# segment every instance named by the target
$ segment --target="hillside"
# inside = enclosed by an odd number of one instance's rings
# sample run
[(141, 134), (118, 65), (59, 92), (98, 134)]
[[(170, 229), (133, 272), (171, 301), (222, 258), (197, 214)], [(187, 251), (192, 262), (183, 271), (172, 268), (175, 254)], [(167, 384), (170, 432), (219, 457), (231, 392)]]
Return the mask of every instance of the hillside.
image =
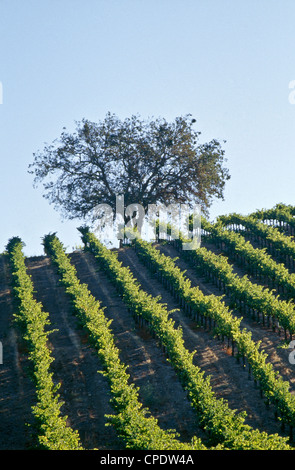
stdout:
[[(242, 352), (240, 337), (232, 341), (227, 338), (217, 317), (213, 319), (218, 330), (212, 328), (209, 310), (197, 318), (183, 291), (170, 288), (164, 268), (159, 269), (144, 247), (128, 245), (114, 251), (123, 267), (128, 267), (145, 292), (165, 305), (170, 313), (169, 318), (175, 322), (173, 326), (181, 331), (185, 350), (195, 352), (192, 365), (196, 370), (200, 369), (208, 379), (216, 400), (223, 398), (230, 410), (246, 411), (245, 425), (264, 434), (281, 436), (283, 449), (286, 441), (293, 448), (293, 424), (295, 420), (294, 394), (295, 390), (294, 366), (290, 361), (290, 342), (294, 335), (293, 288), (295, 249), (293, 258), (293, 216), (290, 211), (283, 210), (275, 213), (256, 214), (256, 221), (268, 229), (259, 234), (243, 220), (226, 219), (222, 223), (204, 226), (201, 247), (204, 251), (204, 259), (195, 259), (191, 253), (181, 251), (181, 243), (163, 240), (153, 244), (157, 252), (175, 260), (175, 264), (190, 279), (192, 288), (197, 287), (205, 297), (214, 296), (232, 316), (240, 320), (239, 331), (251, 332), (253, 343), (261, 342), (258, 351), (266, 351), (266, 360), (288, 388), (278, 386), (278, 396), (269, 385), (272, 379), (271, 370), (253, 365), (249, 339)], [(126, 297), (93, 250), (88, 246), (86, 250), (72, 252), (68, 257), (80, 282), (86, 284), (93, 297), (98, 300), (108, 320), (112, 320), (110, 327), (122, 364), (128, 365), (129, 382), (138, 387), (138, 399), (156, 420), (160, 429), (166, 431), (172, 429), (177, 432), (177, 441), (188, 444), (194, 436), (208, 448), (235, 442), (237, 438), (219, 437), (215, 429), (208, 434), (205, 422), (189, 384), (185, 382), (163, 337), (157, 335), (157, 324), (150, 323), (143, 314), (136, 315)], [(73, 301), (67, 292), (57, 265), (47, 251), (44, 256), (25, 258), (25, 265), (34, 287), (34, 297), (48, 314), (51, 332), (47, 344), (54, 359), (51, 368), (54, 384), (60, 383), (61, 414), (67, 417), (67, 425), (78, 433), (83, 449), (126, 449), (127, 438), (116, 431), (116, 424), (107, 427), (108, 415), (114, 415), (113, 398), (108, 375), (96, 372), (105, 370), (104, 360), (97, 355), (89, 332), (77, 317), (73, 308)], [(35, 384), (30, 372), (29, 346), (18, 323), (12, 321), (19, 308), (13, 286), (12, 266), (9, 254), (3, 253), (0, 258), (0, 340), (3, 346), (3, 362), (0, 366), (0, 450), (28, 449), (38, 447), (38, 439), (31, 431), (36, 431), (32, 409), (36, 402)], [(246, 301), (245, 293), (249, 286), (240, 284), (240, 294), (233, 293), (229, 267), (214, 271), (208, 264), (208, 253), (215, 255), (224, 255), (232, 268), (236, 283), (246, 275), (252, 286), (261, 286), (287, 315), (276, 320), (274, 312), (280, 311), (276, 303), (273, 312), (265, 300), (261, 302), (261, 311), (250, 303), (255, 301), (249, 293)], [(232, 237), (227, 243), (224, 234), (236, 234), (244, 242), (234, 246)], [(267, 257), (256, 260), (252, 248), (257, 255), (263, 253)], [(261, 374), (263, 368), (263, 380), (255, 380), (255, 374)], [(277, 266), (283, 269), (275, 276)], [(237, 356), (237, 344), (240, 350)]]

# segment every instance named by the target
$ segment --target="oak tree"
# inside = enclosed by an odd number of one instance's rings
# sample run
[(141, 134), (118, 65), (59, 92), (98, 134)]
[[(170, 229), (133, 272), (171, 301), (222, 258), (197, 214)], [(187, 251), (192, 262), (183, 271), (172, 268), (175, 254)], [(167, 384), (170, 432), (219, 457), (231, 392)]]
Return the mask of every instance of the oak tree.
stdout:
[(125, 206), (136, 203), (147, 209), (148, 204), (158, 204), (184, 203), (190, 205), (199, 204), (206, 216), (214, 198), (224, 199), (225, 182), (230, 178), (228, 171), (224, 166), (225, 159), (224, 152), (219, 141), (214, 139), (207, 143), (199, 143), (200, 132), (194, 129), (195, 120), (189, 114), (183, 117), (178, 117), (171, 123), (162, 118), (144, 120), (134, 115), (121, 121), (116, 115), (108, 113), (104, 120), (97, 123), (84, 119), (76, 123), (76, 130), (71, 134), (64, 128), (59, 138), (49, 144), (45, 144), (44, 149), (33, 154), (34, 160), (29, 166), (29, 173), (34, 174), (34, 184), (43, 183), (45, 197), (68, 219), (79, 218), (86, 218), (96, 205), (103, 203), (115, 207), (116, 195), (123, 195)]

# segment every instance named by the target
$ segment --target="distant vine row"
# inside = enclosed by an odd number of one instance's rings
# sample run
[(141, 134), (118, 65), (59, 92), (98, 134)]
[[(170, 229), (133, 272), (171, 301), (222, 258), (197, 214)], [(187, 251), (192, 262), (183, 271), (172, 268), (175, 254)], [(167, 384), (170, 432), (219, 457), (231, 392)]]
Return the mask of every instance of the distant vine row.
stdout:
[[(235, 410), (231, 410), (225, 400), (216, 398), (210, 384), (210, 377), (204, 378), (204, 372), (193, 363), (194, 350), (191, 354), (185, 347), (181, 328), (176, 329), (165, 305), (159, 302), (159, 298), (155, 298), (149, 295), (141, 288), (129, 269), (122, 266), (115, 253), (106, 248), (87, 228), (80, 228), (85, 248), (93, 253), (100, 265), (107, 273), (125, 302), (135, 316), (142, 317), (164, 347), (169, 360), (176, 371), (184, 388), (187, 392), (192, 404), (198, 415), (200, 424), (208, 434), (212, 445), (222, 444), (228, 449), (289, 449), (287, 439), (275, 434), (271, 435), (252, 428), (244, 423), (246, 416), (245, 412), (237, 414)], [(189, 281), (182, 279), (184, 289), (190, 289)], [(230, 332), (229, 321), (225, 318), (225, 331)], [(219, 300), (211, 298), (213, 303)]]
[(294, 269), (295, 265), (295, 242), (293, 238), (282, 233), (278, 228), (265, 224), (261, 221), (256, 219), (252, 216), (244, 216), (234, 213), (226, 216), (220, 216), (218, 220), (222, 222), (222, 224), (228, 228), (232, 226), (234, 231), (239, 231), (243, 227), (245, 228), (241, 233), (251, 240), (258, 240), (263, 247), (266, 247), (269, 254), (280, 256), (287, 267)]
[(282, 263), (278, 263), (272, 259), (272, 257), (265, 252), (265, 249), (254, 248), (252, 244), (244, 238), (241, 234), (225, 229), (221, 223), (212, 224), (207, 221), (202, 222), (203, 229), (207, 231), (209, 240), (230, 254), (230, 256), (242, 264), (254, 275), (260, 279), (265, 280), (279, 291), (277, 292), (292, 300), (295, 296), (295, 274), (290, 272)]
[(286, 341), (288, 332), (291, 340), (295, 331), (295, 306), (291, 301), (287, 301), (280, 299), (268, 288), (250, 281), (247, 275), (241, 277), (237, 274), (233, 272), (233, 266), (228, 262), (228, 258), (218, 253), (218, 255), (204, 247), (199, 248), (188, 252), (181, 249), (181, 240), (176, 240), (173, 244), (180, 251), (180, 256), (186, 258), (194, 266), (196, 270), (201, 271), (208, 279), (212, 281), (225, 293), (230, 296), (230, 304), (234, 306), (244, 313), (249, 314), (258, 321), (261, 319), (264, 325), (272, 326), (274, 332), (277, 328), (280, 334), (282, 328), (284, 331)]
[(257, 210), (251, 214), (251, 217), (261, 220), (267, 223), (276, 224), (280, 230), (287, 230), (293, 237), (295, 234), (295, 217), (294, 219), (295, 211), (295, 207), (290, 205), (278, 204), (274, 208)]

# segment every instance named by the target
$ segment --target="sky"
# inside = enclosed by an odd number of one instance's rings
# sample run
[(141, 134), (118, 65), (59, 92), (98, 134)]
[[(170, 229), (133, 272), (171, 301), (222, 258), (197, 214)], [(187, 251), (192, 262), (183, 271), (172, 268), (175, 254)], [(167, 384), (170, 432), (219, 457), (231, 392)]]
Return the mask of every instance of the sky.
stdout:
[(59, 137), (64, 127), (74, 133), (76, 122), (85, 118), (95, 122), (103, 120), (108, 112), (114, 113), (122, 120), (135, 114), (145, 119), (162, 117), (171, 122), (177, 117), (191, 114), (196, 120), (195, 129), (201, 132), (200, 144), (216, 139), (222, 142), (231, 179), (225, 184), (224, 201), (215, 199), (210, 209), (210, 221), (219, 215), (237, 212), (245, 215), (257, 209), (273, 207), (276, 203), (294, 204), (295, 153), (294, 148), (295, 113), (295, 30), (294, 26), (295, 0), (36, 0), (0, 0), (0, 225), (0, 252), (4, 251), (9, 238), (19, 236), (25, 242), (25, 256), (43, 255), (42, 236), (55, 231), (69, 252), (82, 243), (77, 228), (84, 222), (80, 220), (63, 220), (60, 214), (43, 196), (43, 187), (33, 188), (33, 175), (28, 173), (28, 166), (33, 160), (33, 154)]

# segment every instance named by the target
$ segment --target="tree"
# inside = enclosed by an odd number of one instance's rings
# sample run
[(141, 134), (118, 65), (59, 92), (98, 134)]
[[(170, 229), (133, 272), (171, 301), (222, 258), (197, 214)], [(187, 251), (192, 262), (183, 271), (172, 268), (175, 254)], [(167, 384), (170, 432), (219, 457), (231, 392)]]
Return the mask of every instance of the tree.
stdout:
[(43, 182), (46, 198), (69, 219), (78, 218), (86, 218), (98, 204), (107, 204), (115, 208), (116, 195), (123, 195), (126, 206), (135, 203), (141, 204), (145, 209), (151, 204), (161, 203), (167, 205), (173, 203), (193, 205), (200, 204), (206, 216), (214, 197), (222, 198), (226, 180), (230, 178), (228, 171), (224, 166), (224, 151), (217, 139), (203, 145), (198, 143), (200, 133), (192, 129), (196, 120), (189, 115), (178, 117), (171, 124), (161, 118), (145, 121), (135, 115), (122, 121), (113, 114), (108, 113), (103, 121), (95, 123), (85, 119), (76, 123), (76, 131), (70, 135), (64, 127), (59, 139), (54, 140), (52, 144), (46, 144), (43, 150), (33, 154), (35, 160), (29, 166), (29, 173), (34, 174), (34, 185)]

